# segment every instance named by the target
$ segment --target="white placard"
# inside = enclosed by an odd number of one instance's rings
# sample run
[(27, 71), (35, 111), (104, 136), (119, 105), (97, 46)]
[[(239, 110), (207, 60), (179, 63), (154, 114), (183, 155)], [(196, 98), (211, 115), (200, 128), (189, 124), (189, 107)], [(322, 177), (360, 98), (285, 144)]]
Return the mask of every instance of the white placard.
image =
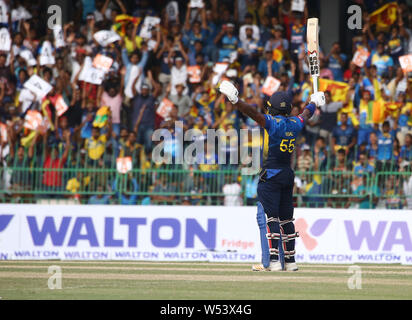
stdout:
[(39, 62), (41, 66), (48, 65), (54, 65), (55, 63), (55, 59), (53, 55), (53, 49), (52, 45), (50, 41), (44, 41), (40, 51), (40, 55)]
[(20, 91), (19, 98), (19, 102), (21, 102), (22, 111), (23, 113), (29, 108), (36, 98), (36, 96), (29, 90), (25, 88), (24, 88)]
[(97, 54), (93, 61), (93, 67), (100, 69), (106, 72), (108, 72), (110, 69), (113, 63), (113, 59), (107, 56), (101, 54)]
[(28, 20), (32, 18), (32, 16), (29, 11), (22, 6), (20, 6), (16, 9), (13, 9), (12, 12), (12, 16), (11, 14), (12, 20), (13, 22), (21, 20)]
[(170, 1), (166, 7), (166, 11), (168, 15), (169, 19), (169, 21), (176, 21), (178, 16), (179, 11), (178, 10), (178, 5), (176, 1)]
[(204, 6), (203, 0), (190, 0), (190, 7), (193, 8), (203, 8)]
[(218, 74), (219, 75), (223, 74), (224, 73), (225, 73), (228, 68), (229, 64), (227, 63), (216, 63), (213, 69), (213, 72)]
[(98, 85), (100, 85), (103, 81), (105, 74), (104, 70), (98, 69), (93, 67), (92, 61), (90, 57), (86, 57), (85, 60), (84, 65), (81, 72), (79, 76), (79, 80), (82, 81)]
[(120, 157), (116, 159), (116, 168), (118, 172), (122, 174), (126, 174), (127, 173), (133, 169), (132, 161), (132, 157), (126, 157), (120, 158)]
[(303, 12), (304, 10), (305, 4), (305, 0), (292, 0), (292, 4), (291, 9), (293, 11)]
[(37, 64), (37, 62), (32, 53), (29, 49), (25, 49), (25, 50), (20, 51), (18, 55), (22, 57), (22, 58), (26, 60), (26, 61), (29, 66), (33, 66)]
[(160, 18), (151, 16), (146, 16), (144, 20), (142, 28), (139, 34), (139, 36), (146, 39), (150, 39), (152, 36), (151, 31), (154, 27), (160, 23)]
[(66, 44), (64, 40), (64, 35), (63, 30), (61, 25), (55, 25), (53, 29), (53, 31), (55, 42), (55, 46), (56, 48), (60, 48), (66, 46)]
[(117, 41), (121, 40), (121, 38), (117, 33), (112, 30), (103, 30), (96, 32), (93, 36), (93, 38), (103, 47), (105, 47), (110, 44)]
[(9, 32), (7, 28), (3, 28), (1, 29), (0, 30), (0, 51), (10, 51), (12, 42)]
[(56, 101), (55, 106), (55, 108), (57, 112), (58, 117), (59, 117), (65, 113), (68, 109), (69, 107), (62, 96), (63, 95), (59, 95), (59, 96)]
[(32, 75), (29, 80), (28, 80), (24, 83), (24, 87), (35, 93), (38, 99), (42, 99), (43, 98), (52, 90), (52, 86), (47, 82), (38, 76), (36, 75)]
[(6, 3), (2, 0), (0, 0), (0, 23), (8, 23), (8, 12)]
[(262, 92), (267, 95), (270, 96), (278, 90), (280, 86), (281, 82), (277, 79), (273, 77), (268, 76), (265, 80), (265, 81), (262, 88)]
[(239, 38), (241, 41), (245, 41), (247, 38), (246, 33), (246, 29), (251, 28), (252, 28), (253, 32), (252, 38), (256, 41), (259, 41), (260, 37), (260, 31), (258, 26), (256, 25), (242, 25), (239, 31)]

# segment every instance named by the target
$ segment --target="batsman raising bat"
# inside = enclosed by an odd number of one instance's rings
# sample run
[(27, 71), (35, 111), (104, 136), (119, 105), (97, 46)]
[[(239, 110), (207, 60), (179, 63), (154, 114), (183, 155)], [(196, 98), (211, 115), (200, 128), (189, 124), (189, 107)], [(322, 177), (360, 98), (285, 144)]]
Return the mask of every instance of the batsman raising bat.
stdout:
[[(298, 270), (295, 260), (295, 239), (298, 235), (293, 222), (293, 197), (294, 173), (291, 167), (291, 159), (297, 138), (307, 121), (315, 112), (316, 108), (325, 104), (324, 92), (317, 92), (316, 79), (315, 89), (308, 104), (299, 116), (289, 116), (291, 111), (291, 96), (286, 92), (275, 92), (266, 103), (267, 114), (262, 114), (254, 107), (249, 105), (238, 98), (238, 90), (230, 81), (222, 81), (219, 87), (220, 92), (225, 95), (232, 104), (236, 106), (239, 111), (253, 119), (267, 132), (268, 140), (268, 154), (261, 168), (259, 181), (257, 190), (258, 200), (257, 220), (260, 231), (262, 254), (262, 264), (253, 266), (252, 271), (294, 271)], [(319, 76), (315, 72), (312, 76)]]

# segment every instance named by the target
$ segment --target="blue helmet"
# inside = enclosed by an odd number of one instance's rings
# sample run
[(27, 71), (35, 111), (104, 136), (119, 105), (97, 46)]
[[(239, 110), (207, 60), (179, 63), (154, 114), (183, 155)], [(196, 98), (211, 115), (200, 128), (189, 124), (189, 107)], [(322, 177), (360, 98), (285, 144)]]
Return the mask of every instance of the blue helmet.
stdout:
[(266, 107), (267, 109), (269, 114), (273, 116), (280, 115), (287, 115), (291, 113), (292, 106), (291, 101), (291, 96), (286, 92), (281, 91), (279, 92), (275, 92), (266, 103)]

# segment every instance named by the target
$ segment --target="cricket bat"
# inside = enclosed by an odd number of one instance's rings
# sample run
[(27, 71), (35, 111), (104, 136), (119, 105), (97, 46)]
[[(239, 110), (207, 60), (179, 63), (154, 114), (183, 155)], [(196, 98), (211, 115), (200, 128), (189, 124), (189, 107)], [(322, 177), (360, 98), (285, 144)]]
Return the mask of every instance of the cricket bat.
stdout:
[(318, 81), (320, 73), (319, 60), (319, 40), (318, 33), (319, 35), (318, 22), (318, 18), (309, 18), (307, 22), (307, 44), (308, 56), (309, 68), (310, 72), (313, 82), (313, 93), (318, 92)]

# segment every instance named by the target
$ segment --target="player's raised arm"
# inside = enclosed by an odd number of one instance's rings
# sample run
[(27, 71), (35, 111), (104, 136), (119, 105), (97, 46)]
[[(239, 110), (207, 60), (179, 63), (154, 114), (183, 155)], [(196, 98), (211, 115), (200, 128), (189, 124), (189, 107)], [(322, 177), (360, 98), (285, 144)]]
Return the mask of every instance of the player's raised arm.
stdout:
[(317, 92), (311, 95), (310, 103), (304, 108), (303, 112), (299, 115), (304, 121), (306, 124), (306, 121), (312, 117), (316, 110), (316, 107), (320, 107), (324, 105), (325, 103), (325, 99), (324, 92)]
[(230, 82), (226, 80), (223, 80), (219, 87), (219, 91), (227, 97), (231, 103), (237, 107), (239, 111), (248, 116), (258, 123), (261, 127), (265, 127), (265, 118), (263, 114), (256, 108), (246, 103), (238, 98), (238, 91), (234, 85)]

